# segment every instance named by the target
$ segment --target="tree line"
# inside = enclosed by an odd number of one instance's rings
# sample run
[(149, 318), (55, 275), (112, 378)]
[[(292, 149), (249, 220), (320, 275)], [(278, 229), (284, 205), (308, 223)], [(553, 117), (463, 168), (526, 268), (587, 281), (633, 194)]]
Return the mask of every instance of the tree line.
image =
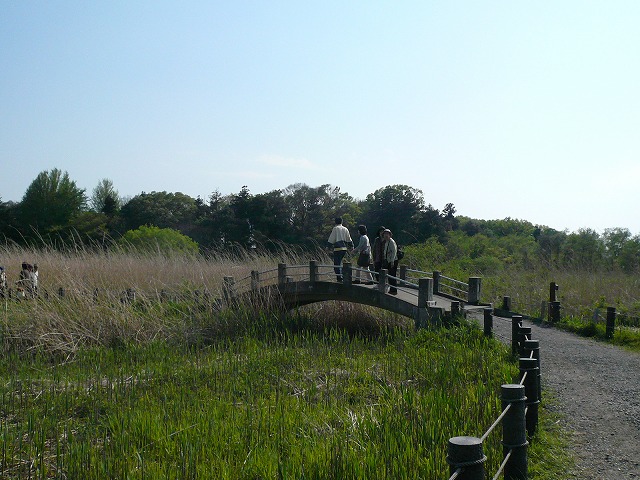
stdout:
[(500, 256), (511, 255), (513, 261), (526, 266), (527, 262), (543, 261), (553, 265), (570, 265), (582, 268), (618, 267), (625, 271), (634, 272), (640, 269), (640, 237), (623, 228), (608, 229), (601, 235), (587, 228), (571, 233), (515, 219), (484, 220), (458, 216), (454, 205), (449, 202), (440, 210), (426, 202), (422, 190), (406, 185), (388, 185), (368, 194), (365, 199), (356, 199), (336, 186), (327, 184), (314, 187), (299, 183), (264, 193), (254, 194), (244, 185), (238, 193), (224, 195), (215, 190), (206, 198), (194, 197), (178, 192), (144, 192), (129, 198), (121, 197), (110, 179), (102, 179), (89, 195), (72, 180), (67, 172), (55, 169), (41, 172), (30, 184), (19, 202), (0, 202), (0, 233), (6, 241), (28, 246), (43, 242), (51, 246), (78, 244), (106, 247), (122, 238), (137, 238), (133, 232), (144, 227), (173, 230), (187, 237), (204, 253), (239, 246), (246, 248), (276, 248), (283, 243), (311, 248), (324, 246), (336, 215), (343, 217), (345, 225), (355, 232), (358, 224), (366, 224), (372, 233), (381, 224), (390, 229), (400, 245), (425, 244), (447, 246), (447, 255), (455, 255), (455, 248), (466, 249), (465, 255), (470, 258), (492, 258), (492, 247), (503, 245)]

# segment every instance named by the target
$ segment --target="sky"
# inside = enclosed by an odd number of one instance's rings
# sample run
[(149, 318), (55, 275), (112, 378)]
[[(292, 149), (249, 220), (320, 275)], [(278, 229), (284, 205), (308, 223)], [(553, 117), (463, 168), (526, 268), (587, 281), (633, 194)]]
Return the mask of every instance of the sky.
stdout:
[(110, 178), (122, 197), (153, 191), (180, 192), (205, 199), (213, 192), (238, 193), (245, 184), (254, 195), (302, 182), (312, 187), (331, 183), (359, 200), (385, 185), (403, 184), (422, 190), (425, 202), (439, 209), (453, 202), (459, 215), (480, 219), (516, 218), (562, 230), (625, 228), (640, 235), (640, 37), (637, 26), (640, 12), (639, 1), (365, 1), (120, 1), (61, 1), (0, 0), (0, 157), (2, 201), (19, 201), (39, 172), (59, 167), (90, 194), (101, 179)]

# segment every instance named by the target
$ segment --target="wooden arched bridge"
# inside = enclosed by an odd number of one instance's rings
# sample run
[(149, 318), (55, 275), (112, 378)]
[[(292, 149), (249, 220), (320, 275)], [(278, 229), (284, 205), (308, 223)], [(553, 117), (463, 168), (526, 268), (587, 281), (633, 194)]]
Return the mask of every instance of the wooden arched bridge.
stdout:
[[(360, 271), (360, 277), (367, 274), (368, 270), (354, 267), (348, 262), (343, 263), (341, 275), (336, 275), (333, 265), (322, 265), (313, 260), (305, 265), (289, 265), (282, 263), (275, 268), (263, 271), (252, 271), (251, 275), (237, 280), (232, 277), (224, 277), (223, 295), (225, 304), (230, 305), (252, 301), (276, 303), (288, 309), (313, 303), (331, 300), (345, 301), (373, 306), (415, 319), (417, 327), (449, 315), (454, 315), (480, 305), (481, 278), (472, 276), (467, 283), (447, 277), (436, 271), (427, 272), (410, 269), (403, 265), (399, 266), (399, 277), (391, 277), (385, 269), (380, 271), (375, 282), (354, 281), (354, 274)], [(396, 281), (397, 294), (393, 295), (389, 293), (389, 280)]]

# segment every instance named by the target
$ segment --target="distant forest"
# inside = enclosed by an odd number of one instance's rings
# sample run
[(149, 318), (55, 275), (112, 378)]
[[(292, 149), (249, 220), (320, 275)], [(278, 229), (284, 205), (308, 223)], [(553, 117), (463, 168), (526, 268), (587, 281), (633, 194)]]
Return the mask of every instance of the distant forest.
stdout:
[(356, 237), (358, 224), (367, 225), (371, 237), (379, 225), (389, 228), (400, 245), (442, 245), (451, 255), (456, 248), (465, 249), (468, 259), (500, 258), (501, 265), (513, 263), (526, 267), (528, 263), (537, 262), (559, 267), (569, 265), (588, 269), (617, 268), (627, 272), (637, 272), (640, 268), (640, 236), (634, 236), (625, 228), (608, 229), (601, 235), (588, 228), (575, 232), (559, 231), (519, 219), (484, 220), (458, 216), (452, 202), (437, 208), (426, 201), (422, 190), (406, 185), (389, 185), (367, 195), (365, 199), (355, 199), (337, 186), (325, 185), (314, 187), (299, 183), (265, 193), (252, 194), (246, 185), (236, 194), (224, 195), (215, 190), (208, 198), (194, 198), (179, 192), (143, 192), (130, 198), (122, 198), (110, 180), (103, 178), (90, 194), (79, 188), (66, 172), (54, 169), (41, 172), (29, 186), (20, 202), (0, 202), (0, 233), (8, 243), (33, 246), (41, 244), (62, 248), (79, 244), (107, 248), (128, 232), (147, 226), (174, 230), (196, 242), (201, 252), (205, 254), (239, 246), (246, 248), (277, 249), (283, 244), (312, 248), (325, 246), (334, 218), (340, 215)]

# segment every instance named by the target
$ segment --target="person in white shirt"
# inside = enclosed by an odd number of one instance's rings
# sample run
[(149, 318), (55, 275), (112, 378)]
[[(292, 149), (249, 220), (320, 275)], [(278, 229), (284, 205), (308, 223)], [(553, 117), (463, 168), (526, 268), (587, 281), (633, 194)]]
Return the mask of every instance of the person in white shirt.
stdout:
[(342, 225), (342, 217), (335, 217), (335, 225), (332, 230), (328, 240), (328, 243), (333, 249), (334, 270), (336, 274), (337, 281), (342, 283), (342, 261), (349, 248), (353, 248), (353, 243), (348, 229)]
[[(389, 276), (396, 277), (397, 273), (398, 260), (397, 255), (397, 246), (392, 237), (392, 232), (388, 229), (383, 230), (383, 238), (385, 242), (383, 253), (383, 263), (382, 268), (387, 269), (387, 273)], [(397, 294), (397, 282), (395, 278), (389, 278), (389, 282), (390, 288), (388, 293), (395, 295)]]

